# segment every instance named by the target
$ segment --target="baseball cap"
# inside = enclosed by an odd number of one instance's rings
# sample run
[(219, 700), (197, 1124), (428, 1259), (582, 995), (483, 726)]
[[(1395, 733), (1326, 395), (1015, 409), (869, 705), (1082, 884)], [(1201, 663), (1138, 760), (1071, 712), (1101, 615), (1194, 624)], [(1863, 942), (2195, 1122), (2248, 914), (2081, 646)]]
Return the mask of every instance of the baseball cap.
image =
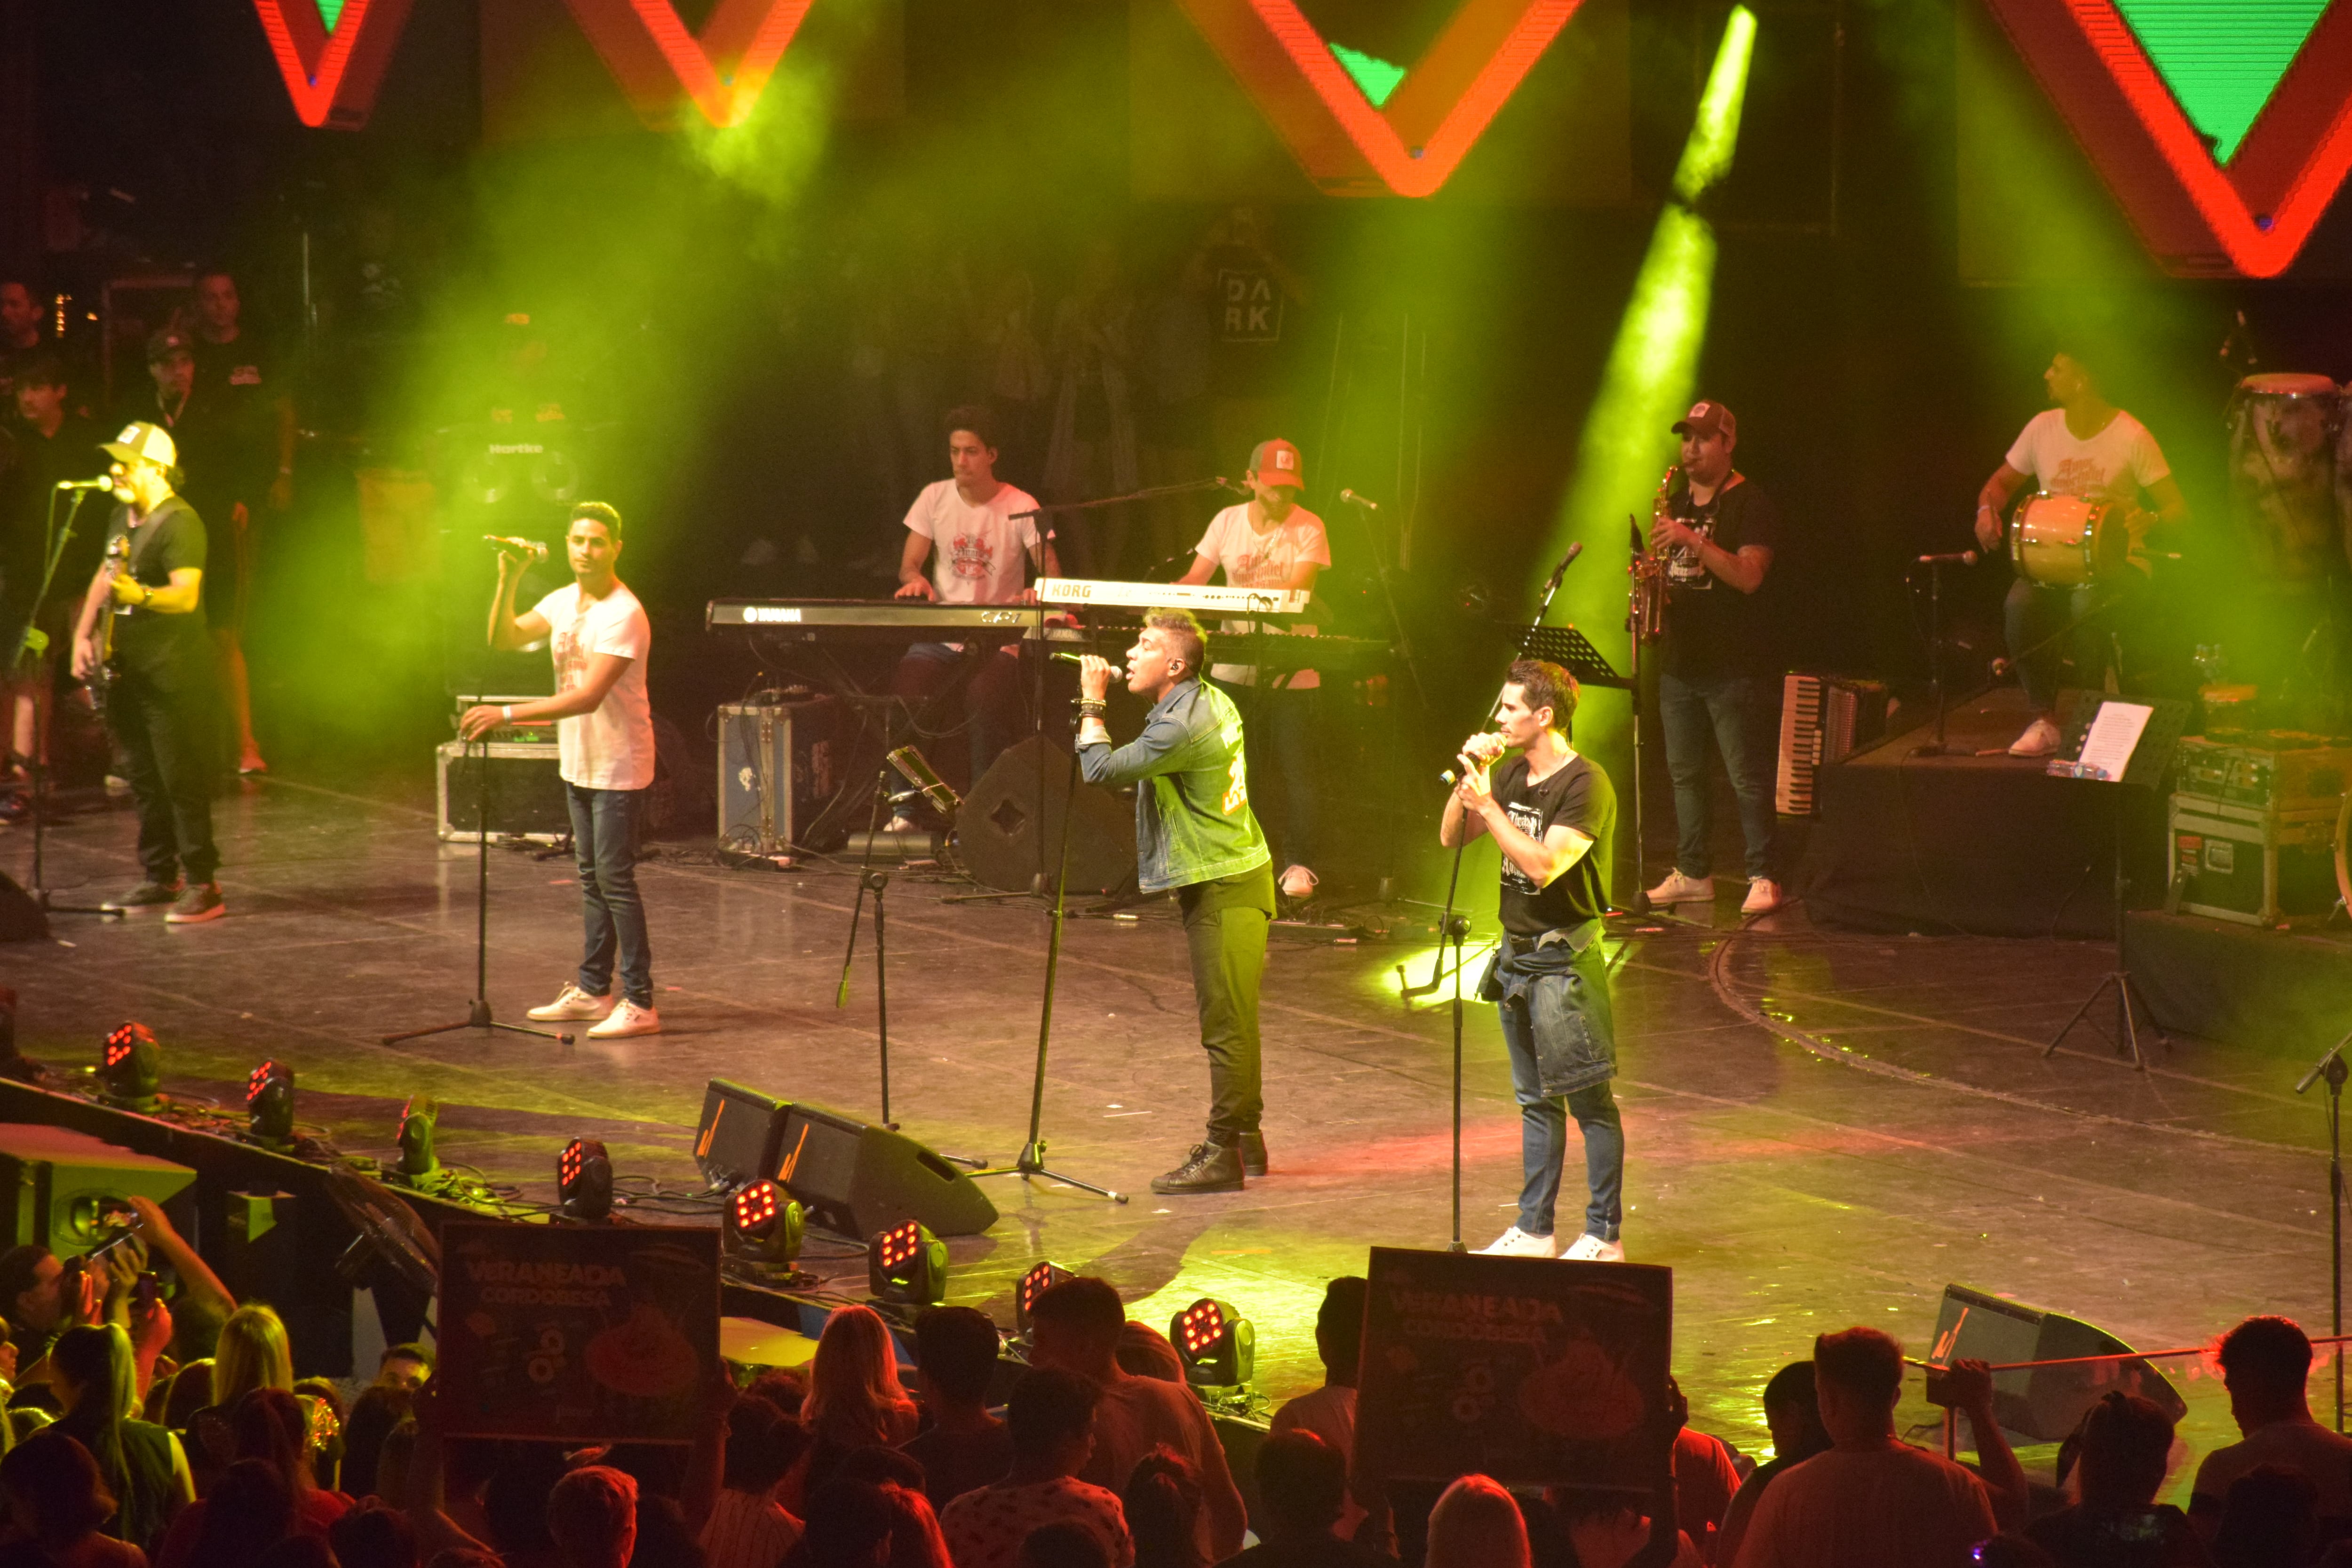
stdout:
[(1286, 440), (1276, 438), (1261, 442), (1254, 447), (1248, 466), (1261, 482), (1303, 489), (1303, 466), (1297, 448)]
[(154, 332), (148, 341), (146, 353), (147, 363), (152, 364), (177, 354), (194, 355), (192, 342), (184, 332), (173, 328), (166, 328)]
[(114, 441), (101, 444), (100, 449), (118, 461), (128, 463), (143, 460), (168, 468), (176, 465), (176, 450), (174, 443), (168, 432), (151, 423), (134, 422), (126, 426)]
[(1672, 427), (1674, 434), (1721, 435), (1728, 439), (1737, 439), (1737, 421), (1731, 411), (1718, 402), (1702, 401), (1694, 405), (1684, 418), (1675, 422)]

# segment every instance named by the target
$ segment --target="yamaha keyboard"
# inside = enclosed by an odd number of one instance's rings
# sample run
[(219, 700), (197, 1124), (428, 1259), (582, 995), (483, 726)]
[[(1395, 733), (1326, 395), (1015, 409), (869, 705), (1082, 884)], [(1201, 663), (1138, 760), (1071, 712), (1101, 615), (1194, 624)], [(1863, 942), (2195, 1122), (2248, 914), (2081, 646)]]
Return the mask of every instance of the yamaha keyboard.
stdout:
[(1306, 613), (1312, 600), (1307, 591), (1213, 585), (1046, 578), (1036, 583), (1036, 595), (1042, 604), (1065, 606), (1100, 605), (1138, 609), (1181, 608), (1213, 616), (1291, 616)]
[(884, 601), (840, 600), (713, 600), (706, 606), (706, 628), (740, 627), (781, 634), (793, 640), (900, 641), (951, 638), (958, 641), (1011, 640), (1037, 631), (1046, 613), (1042, 606), (946, 605), (910, 599)]

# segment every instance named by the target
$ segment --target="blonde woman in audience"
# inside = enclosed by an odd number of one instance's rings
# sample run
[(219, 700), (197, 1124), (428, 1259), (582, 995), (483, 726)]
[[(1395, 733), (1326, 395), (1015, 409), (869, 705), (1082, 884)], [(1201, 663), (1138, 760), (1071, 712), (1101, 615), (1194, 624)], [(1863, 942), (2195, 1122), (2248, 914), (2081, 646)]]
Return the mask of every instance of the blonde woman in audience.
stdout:
[(1441, 1496), (1429, 1519), (1425, 1568), (1531, 1568), (1530, 1548), (1523, 1517), (1516, 1500), (1500, 1484), (1482, 1474), (1458, 1478)]
[(894, 1344), (884, 1320), (869, 1307), (853, 1306), (836, 1310), (825, 1323), (810, 1370), (810, 1385), (800, 1414), (804, 1426), (815, 1441), (845, 1450), (871, 1446), (895, 1447), (915, 1435), (919, 1422), (917, 1407), (899, 1382)]

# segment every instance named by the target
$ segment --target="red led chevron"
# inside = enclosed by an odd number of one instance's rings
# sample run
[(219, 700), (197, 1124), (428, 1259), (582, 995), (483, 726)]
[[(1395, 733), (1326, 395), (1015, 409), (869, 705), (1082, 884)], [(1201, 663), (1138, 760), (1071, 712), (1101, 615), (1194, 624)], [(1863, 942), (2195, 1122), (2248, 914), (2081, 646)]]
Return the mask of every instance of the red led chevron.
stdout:
[(814, 0), (720, 0), (698, 35), (688, 30), (668, 0), (567, 0), (571, 10), (643, 120), (657, 129), (672, 121), (681, 87), (712, 125), (730, 126), (747, 119)]
[(253, 0), (256, 10), (300, 121), (311, 127), (361, 128), (369, 117), (382, 77), (407, 19), (411, 0), (344, 0), (332, 32), (329, 33), (314, 0)]
[(2225, 170), (2217, 164), (2146, 50), (2109, 0), (1987, 0), (1990, 5), (2155, 255), (2170, 270), (2190, 274), (2279, 275), (2294, 261), (2352, 169), (2352, 0), (2336, 0), (2317, 22)]
[(1325, 39), (1293, 0), (1179, 0), (1182, 7), (1286, 142), (1309, 177), (1329, 195), (1429, 196), (1445, 183), (1547, 47), (1579, 9), (1581, 0), (1465, 0), (1454, 17), (1383, 105), (1375, 107), (1333, 55)]

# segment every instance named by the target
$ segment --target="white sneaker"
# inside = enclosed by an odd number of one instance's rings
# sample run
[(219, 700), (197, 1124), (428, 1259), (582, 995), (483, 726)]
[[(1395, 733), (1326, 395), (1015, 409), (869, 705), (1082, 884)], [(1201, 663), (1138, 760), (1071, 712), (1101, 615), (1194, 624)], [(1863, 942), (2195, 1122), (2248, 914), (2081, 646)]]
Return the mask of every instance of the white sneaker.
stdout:
[(1621, 1242), (1608, 1241), (1588, 1233), (1581, 1236), (1568, 1248), (1557, 1256), (1565, 1260), (1595, 1261), (1617, 1263), (1624, 1261), (1624, 1250)]
[(1508, 1228), (1493, 1243), (1485, 1248), (1477, 1249), (1479, 1255), (1527, 1257), (1550, 1258), (1559, 1256), (1557, 1237), (1531, 1236), (1514, 1225)]
[(1284, 896), (1294, 900), (1303, 901), (1311, 898), (1318, 886), (1319, 879), (1308, 867), (1294, 863), (1284, 870), (1279, 880), (1279, 889)]
[(1712, 877), (1694, 879), (1685, 876), (1677, 868), (1658, 885), (1648, 890), (1647, 898), (1654, 906), (1713, 901), (1715, 893)]
[(2061, 744), (2061, 734), (2056, 726), (2047, 718), (2037, 718), (2008, 749), (2011, 755), (2030, 758), (2041, 758), (2054, 755)]
[(612, 997), (593, 995), (581, 989), (576, 984), (567, 983), (553, 1003), (529, 1010), (527, 1016), (530, 1020), (541, 1022), (559, 1022), (604, 1018), (614, 1008)]
[(1756, 878), (1750, 879), (1748, 891), (1741, 906), (1742, 915), (1756, 915), (1769, 912), (1780, 907), (1786, 899), (1780, 883), (1769, 878)]
[(658, 1034), (662, 1030), (657, 1012), (652, 1007), (643, 1006), (623, 1000), (614, 1006), (608, 1016), (587, 1030), (587, 1035), (592, 1040)]

